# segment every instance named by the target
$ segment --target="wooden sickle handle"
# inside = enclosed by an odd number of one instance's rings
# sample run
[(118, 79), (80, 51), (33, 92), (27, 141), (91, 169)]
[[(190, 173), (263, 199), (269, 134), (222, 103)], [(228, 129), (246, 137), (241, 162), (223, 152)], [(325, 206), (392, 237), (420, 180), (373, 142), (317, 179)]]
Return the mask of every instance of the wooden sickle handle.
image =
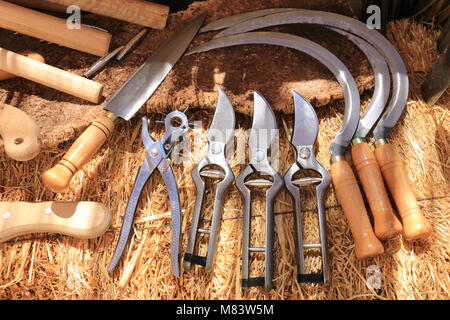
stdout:
[(78, 138), (73, 144), (65, 155), (54, 167), (43, 173), (42, 178), (43, 183), (57, 193), (62, 193), (67, 191), (71, 180), (75, 173), (83, 167), (95, 154), (111, 134), (114, 129), (114, 121), (105, 114), (102, 118), (92, 123)]
[(337, 199), (341, 206), (348, 221), (354, 240), (356, 255), (358, 259), (364, 259), (382, 254), (384, 250), (383, 246), (374, 233), (365, 206), (357, 181), (349, 164), (345, 161), (338, 161), (331, 164), (330, 172)]
[(110, 213), (102, 204), (94, 202), (57, 202), (50, 201), (37, 203), (21, 202), (0, 202), (0, 242), (5, 241), (17, 236), (32, 233), (42, 232), (57, 233), (63, 234), (83, 239), (97, 237), (104, 233), (110, 225), (111, 221), (111, 217)]
[(376, 159), (381, 169), (382, 174), (390, 192), (395, 202), (403, 224), (403, 233), (406, 239), (410, 241), (414, 240), (425, 239), (431, 234), (432, 230), (431, 226), (422, 213), (418, 205), (415, 197), (413, 193), (407, 176), (403, 161), (394, 149), (390, 144), (383, 144), (377, 146), (375, 150)]
[(375, 233), (379, 239), (390, 239), (400, 234), (403, 228), (401, 223), (394, 213), (384, 183), (382, 175), (375, 156), (369, 145), (365, 142), (361, 142), (352, 146), (352, 157), (356, 170), (369, 204), (374, 220), (374, 227)]
[(0, 135), (3, 141), (6, 154), (13, 159), (17, 161), (27, 161), (32, 159), (38, 155), (41, 149), (41, 145), (39, 137), (40, 133), (40, 129), (32, 118), (27, 114), (18, 108), (4, 104), (0, 104)]

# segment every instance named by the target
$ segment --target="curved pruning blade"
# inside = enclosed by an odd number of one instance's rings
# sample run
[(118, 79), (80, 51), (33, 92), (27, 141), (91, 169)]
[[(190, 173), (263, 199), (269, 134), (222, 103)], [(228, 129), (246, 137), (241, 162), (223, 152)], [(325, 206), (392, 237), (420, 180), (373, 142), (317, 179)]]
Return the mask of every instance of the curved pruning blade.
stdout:
[(292, 90), (294, 102), (295, 110), (295, 120), (293, 134), (291, 143), (295, 146), (305, 146), (314, 145), (318, 134), (319, 126), (318, 119), (313, 107), (311, 105), (305, 98), (296, 91)]
[(221, 88), (218, 89), (219, 93), (218, 100), (215, 113), (209, 129), (208, 130), (207, 135), (208, 141), (213, 141), (222, 143), (227, 144), (233, 137), (235, 125), (235, 113), (232, 105), (226, 94)]

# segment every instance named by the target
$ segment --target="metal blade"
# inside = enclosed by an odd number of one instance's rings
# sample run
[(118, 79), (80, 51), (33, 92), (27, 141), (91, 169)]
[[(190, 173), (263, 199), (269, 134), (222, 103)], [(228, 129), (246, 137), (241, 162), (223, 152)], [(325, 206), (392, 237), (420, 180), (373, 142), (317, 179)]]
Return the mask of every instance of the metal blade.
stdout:
[(264, 16), (249, 20), (243, 21), (228, 28), (215, 35), (213, 39), (219, 38), (230, 35), (278, 25), (303, 23), (324, 25), (325, 26), (338, 28), (352, 33), (364, 39), (376, 48), (384, 57), (389, 67), (391, 74), (393, 87), (390, 101), (381, 119), (378, 123), (373, 132), (374, 136), (376, 140), (382, 139), (388, 136), (403, 112), (408, 98), (409, 88), (409, 80), (407, 71), (402, 58), (398, 52), (388, 39), (375, 30), (370, 29), (363, 23), (353, 18), (334, 13), (312, 10), (298, 9)]
[(197, 33), (205, 18), (204, 13), (183, 27), (170, 38), (142, 65), (136, 71), (114, 94), (105, 104), (103, 108), (113, 113), (116, 116), (128, 120), (134, 115), (151, 96), (187, 48)]
[(214, 141), (223, 143), (227, 144), (233, 136), (234, 132), (235, 124), (235, 113), (232, 105), (226, 94), (223, 90), (219, 88), (219, 95), (215, 113), (211, 124), (207, 134), (208, 141)]
[(247, 44), (268, 44), (286, 47), (298, 50), (307, 53), (322, 63), (333, 73), (340, 85), (343, 91), (345, 103), (344, 117), (339, 130), (330, 148), (330, 152), (332, 156), (342, 155), (350, 143), (359, 122), (360, 110), (360, 98), (358, 89), (355, 80), (346, 66), (337, 57), (324, 47), (310, 40), (297, 36), (289, 34), (273, 32), (249, 32), (218, 38), (202, 44), (187, 53), (190, 54), (231, 46)]
[(347, 31), (336, 28), (329, 28), (334, 31), (343, 35), (359, 47), (359, 49), (364, 53), (368, 60), (374, 73), (374, 78), (375, 82), (374, 87), (374, 91), (369, 105), (360, 120), (356, 131), (353, 138), (362, 137), (360, 138), (365, 138), (381, 115), (385, 107), (389, 97), (390, 89), (390, 75), (388, 66), (383, 56), (378, 51), (378, 50), (362, 38), (358, 37)]
[(265, 151), (269, 150), (272, 143), (277, 134), (277, 125), (275, 116), (273, 111), (266, 99), (258, 92), (255, 89), (254, 94), (254, 100), (253, 121), (248, 144), (251, 150), (256, 150)]
[(255, 11), (247, 12), (231, 16), (228, 16), (218, 20), (212, 22), (203, 27), (199, 31), (199, 33), (202, 33), (215, 30), (220, 30), (232, 26), (241, 22), (249, 20), (254, 18), (276, 13), (287, 11), (295, 10), (297, 8), (272, 8), (268, 9), (263, 9)]
[(295, 120), (293, 134), (291, 143), (295, 146), (309, 146), (314, 145), (317, 137), (319, 128), (318, 119), (315, 110), (307, 100), (295, 90), (292, 90), (294, 102), (295, 110)]

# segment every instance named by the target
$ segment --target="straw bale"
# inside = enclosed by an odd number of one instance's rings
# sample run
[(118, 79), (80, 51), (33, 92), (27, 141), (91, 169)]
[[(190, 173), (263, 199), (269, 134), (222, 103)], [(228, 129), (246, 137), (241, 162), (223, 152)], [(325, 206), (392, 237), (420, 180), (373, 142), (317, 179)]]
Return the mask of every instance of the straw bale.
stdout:
[[(96, 239), (82, 240), (60, 235), (35, 234), (18, 237), (0, 245), (0, 299), (280, 299), (450, 299), (449, 258), (449, 169), (449, 94), (445, 93), (433, 107), (427, 107), (420, 94), (420, 86), (438, 55), (435, 43), (440, 31), (433, 26), (403, 20), (389, 24), (388, 36), (402, 55), (410, 75), (411, 91), (406, 110), (389, 139), (406, 162), (410, 180), (423, 212), (432, 225), (433, 233), (429, 240), (411, 243), (402, 237), (384, 242), (385, 254), (367, 261), (357, 261), (350, 231), (342, 211), (337, 204), (331, 185), (325, 198), (331, 277), (331, 285), (309, 284), (303, 289), (296, 281), (295, 244), (293, 232), (292, 199), (284, 188), (277, 197), (275, 207), (274, 289), (268, 292), (261, 288), (241, 289), (242, 198), (234, 185), (226, 194), (214, 268), (208, 275), (201, 266), (193, 266), (190, 272), (182, 271), (179, 279), (171, 275), (169, 262), (171, 222), (168, 195), (158, 174), (152, 177), (145, 189), (137, 211), (131, 239), (122, 261), (117, 269), (110, 274), (106, 269), (114, 250), (133, 181), (144, 155), (140, 135), (140, 118), (136, 117), (129, 122), (121, 122), (111, 139), (74, 179), (68, 192), (56, 195), (43, 187), (39, 175), (53, 165), (68, 148), (71, 141), (54, 148), (25, 163), (15, 162), (0, 153), (0, 200), (42, 201), (47, 200), (99, 201), (112, 211), (113, 222), (107, 233)], [(199, 152), (183, 155), (187, 158), (182, 164), (173, 166), (179, 189), (182, 212), (182, 255), (186, 246), (195, 199), (195, 187), (189, 173), (206, 150), (205, 142)], [(344, 106), (342, 101), (337, 101), (316, 110), (321, 129), (316, 146), (317, 160), (329, 169), (329, 147), (342, 119)], [(284, 174), (294, 160), (294, 153), (289, 141), (294, 117), (277, 112), (278, 125), (280, 129), (280, 154), (279, 173)], [(305, 241), (318, 241), (313, 190), (302, 191), (302, 204), (305, 210), (304, 225)], [(209, 110), (194, 110), (189, 113), (190, 120), (201, 120), (201, 126), (190, 131), (191, 144), (194, 139), (206, 142), (205, 134), (213, 115)], [(263, 242), (264, 199), (260, 193), (255, 199), (252, 241)], [(306, 260), (308, 271), (320, 271), (320, 254), (312, 249)], [(164, 115), (150, 114), (150, 133), (157, 139), (163, 135), (163, 126), (154, 123)], [(237, 135), (241, 136), (251, 125), (251, 117), (237, 113)], [(369, 288), (371, 265), (379, 267), (382, 286), (378, 289)], [(244, 166), (234, 157), (230, 162), (236, 177)], [(213, 205), (213, 190), (206, 195), (205, 207), (209, 213)], [(261, 272), (261, 256), (251, 263), (256, 269), (253, 273)], [(370, 92), (362, 95), (363, 110), (370, 102)], [(202, 240), (197, 249), (204, 255), (207, 241)], [(211, 218), (208, 212), (202, 219), (206, 226)]]

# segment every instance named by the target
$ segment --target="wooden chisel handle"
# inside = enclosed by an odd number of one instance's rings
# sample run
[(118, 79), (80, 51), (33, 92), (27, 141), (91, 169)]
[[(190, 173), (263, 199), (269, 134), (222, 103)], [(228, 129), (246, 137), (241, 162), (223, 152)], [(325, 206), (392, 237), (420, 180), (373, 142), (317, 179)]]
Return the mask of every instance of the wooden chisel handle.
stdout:
[(394, 149), (390, 144), (377, 143), (375, 151), (376, 158), (379, 165), (385, 181), (392, 196), (395, 202), (403, 224), (403, 233), (406, 239), (410, 241), (415, 240), (425, 239), (431, 234), (432, 230), (431, 226), (423, 215), (421, 210), (418, 205), (414, 194), (412, 191), (409, 180), (407, 176), (403, 161)]
[(382, 254), (384, 251), (383, 245), (376, 236), (372, 228), (359, 187), (350, 165), (344, 160), (338, 161), (331, 164), (330, 172), (337, 199), (341, 206), (345, 214), (354, 239), (355, 248), (355, 252), (358, 259), (364, 259), (376, 256)]
[(60, 69), (13, 52), (0, 48), (0, 69), (5, 71), (35, 82), (89, 101), (95, 103), (99, 103), (102, 97), (103, 86), (99, 83), (82, 77), (64, 70)]
[(382, 175), (375, 156), (369, 145), (365, 141), (352, 145), (352, 158), (359, 178), (370, 207), (374, 221), (374, 229), (375, 233), (379, 239), (390, 239), (398, 235), (402, 232), (402, 224), (396, 216), (393, 209), (385, 187)]
[(54, 167), (43, 173), (42, 178), (43, 183), (57, 193), (62, 193), (67, 191), (72, 178), (95, 154), (112, 133), (114, 129), (114, 120), (112, 120), (110, 114), (106, 113), (103, 117), (92, 123), (77, 139), (70, 148), (65, 155)]
[(79, 6), (82, 10), (117, 19), (157, 29), (164, 29), (168, 16), (170, 8), (168, 6), (141, 0), (61, 0), (48, 0), (48, 2), (65, 5), (67, 6), (74, 5)]
[(18, 108), (8, 105), (0, 103), (0, 135), (3, 141), (6, 154), (11, 158), (17, 161), (27, 161), (32, 159), (38, 155), (41, 149), (40, 137), (40, 129), (32, 118), (27, 114)]
[[(18, 54), (20, 54), (27, 57), (40, 62), (44, 63), (45, 61), (45, 59), (40, 54), (30, 51), (25, 51)], [(12, 74), (2, 70), (0, 70), (0, 81), (16, 77), (16, 75), (14, 74)]]
[(6, 241), (17, 236), (32, 233), (44, 232), (64, 234), (82, 239), (94, 238), (99, 236), (105, 232), (110, 225), (111, 221), (111, 214), (102, 204), (95, 202), (58, 202), (48, 201), (35, 203), (27, 202), (0, 202), (0, 242)]
[(10, 3), (4, 1), (0, 1), (0, 28), (2, 28), (17, 32), (53, 43), (98, 56), (103, 56), (109, 51), (109, 47), (112, 35), (109, 33), (93, 28), (81, 25), (80, 28), (68, 29), (66, 20), (42, 13), (38, 11), (26, 8)]

